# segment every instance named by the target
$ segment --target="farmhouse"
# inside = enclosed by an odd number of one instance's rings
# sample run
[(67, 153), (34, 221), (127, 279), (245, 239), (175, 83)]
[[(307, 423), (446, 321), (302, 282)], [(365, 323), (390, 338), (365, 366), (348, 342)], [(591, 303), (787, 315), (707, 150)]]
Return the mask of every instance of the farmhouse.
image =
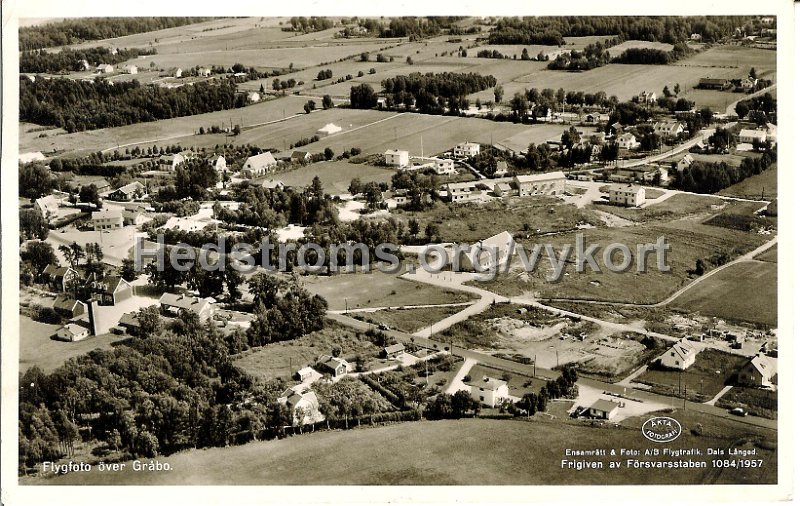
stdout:
[(120, 201), (124, 201), (128, 202), (132, 201), (136, 198), (145, 195), (146, 188), (140, 181), (134, 181), (111, 192), (108, 196), (109, 200)]
[(86, 313), (87, 309), (87, 305), (83, 302), (75, 299), (66, 294), (62, 294), (58, 296), (57, 295), (52, 308), (63, 316), (70, 319), (78, 317)]
[(468, 250), (458, 250), (457, 267), (461, 270), (467, 270), (479, 272), (485, 272), (491, 268), (500, 268), (507, 264), (510, 258), (510, 254), (514, 243), (513, 237), (508, 231), (504, 231), (486, 239), (473, 244)]
[(681, 123), (673, 122), (656, 122), (653, 126), (654, 132), (660, 135), (667, 136), (676, 136), (684, 132), (684, 127)]
[(90, 331), (88, 327), (74, 323), (70, 323), (60, 328), (56, 333), (56, 339), (71, 342), (80, 341), (86, 338), (90, 335)]
[(636, 166), (638, 167), (621, 168), (617, 169), (609, 178), (611, 181), (618, 182), (638, 182), (636, 181), (652, 182), (657, 174), (661, 172), (659, 168), (654, 166)]
[(49, 263), (42, 272), (43, 277), (53, 290), (63, 292), (67, 291), (67, 287), (77, 280), (79, 275), (77, 271), (70, 267), (58, 267)]
[(767, 138), (767, 132), (763, 130), (742, 129), (739, 133), (739, 142), (742, 143), (752, 144), (757, 141), (762, 143), (766, 142)]
[(655, 92), (642, 91), (638, 96), (637, 94), (636, 101), (639, 103), (648, 105), (655, 104), (657, 100), (657, 96)]
[(203, 67), (201, 67), (197, 72), (198, 76), (203, 77), (207, 77), (211, 75), (211, 70), (207, 68)]
[(100, 73), (111, 73), (115, 70), (114, 69), (113, 65), (107, 64), (101, 64), (96, 67), (97, 72)]
[(190, 157), (190, 153), (182, 152), (184, 153), (169, 154), (163, 155), (159, 157), (158, 162), (158, 166), (159, 170), (168, 171), (174, 171), (179, 165), (188, 161)]
[(305, 381), (313, 377), (314, 373), (313, 369), (310, 367), (303, 367), (296, 372), (295, 375), (296, 378), (301, 381)]
[(330, 374), (334, 378), (342, 376), (349, 372), (350, 367), (347, 361), (341, 358), (327, 355), (322, 355), (318, 361), (317, 365), (321, 372)]
[(470, 388), (470, 393), (473, 399), (479, 402), (483, 405), (492, 408), (496, 407), (505, 399), (509, 397), (508, 386), (506, 382), (495, 378), (484, 377), (479, 381), (466, 383)]
[(558, 171), (540, 174), (522, 175), (514, 176), (513, 183), (518, 195), (522, 197), (537, 195), (558, 195), (563, 194), (565, 190), (566, 178), (562, 171)]
[(757, 387), (764, 387), (774, 385), (773, 379), (776, 379), (777, 371), (777, 365), (776, 360), (759, 353), (746, 363), (737, 375), (737, 383), (744, 386)]
[(196, 313), (202, 320), (212, 317), (215, 311), (215, 300), (212, 298), (202, 298), (180, 294), (164, 293), (159, 300), (161, 311), (168, 315), (173, 316), (177, 315), (182, 309)]
[(227, 170), (227, 162), (224, 156), (220, 155), (211, 155), (207, 160), (208, 164), (212, 167), (218, 172), (223, 172)]
[(495, 184), (493, 191), (494, 195), (498, 197), (506, 197), (512, 195), (513, 191), (512, 187), (509, 183), (505, 182), (500, 182)]
[(594, 124), (598, 124), (607, 123), (609, 120), (609, 115), (605, 113), (590, 113), (585, 116), (585, 122)]
[(92, 212), (91, 219), (92, 226), (94, 231), (98, 231), (115, 229), (119, 229), (123, 228), (123, 215), (121, 209), (110, 209), (106, 208), (99, 211)]
[(130, 208), (123, 208), (122, 212), (123, 220), (123, 225), (133, 225), (137, 226), (142, 224), (147, 221), (147, 217), (141, 211), (141, 207), (134, 207)]
[(496, 165), (496, 169), (494, 175), (496, 177), (503, 177), (507, 175), (509, 171), (508, 170), (508, 164), (506, 161), (502, 160), (498, 161)]
[(35, 200), (34, 206), (48, 222), (57, 217), (59, 213), (60, 202), (62, 201), (53, 195), (47, 195)]
[(395, 149), (392, 149), (385, 151), (384, 156), (386, 165), (398, 167), (405, 167), (409, 165), (409, 155), (408, 151), (401, 150)]
[(124, 332), (130, 335), (135, 336), (139, 335), (141, 329), (141, 325), (139, 319), (135, 313), (124, 313), (119, 320), (118, 325)]
[(309, 162), (311, 159), (311, 155), (308, 151), (290, 150), (288, 151), (283, 151), (278, 153), (274, 156), (276, 160), (294, 164), (300, 164)]
[(298, 386), (288, 389), (278, 398), (278, 402), (286, 406), (292, 415), (292, 422), (293, 426), (305, 425), (324, 420), (324, 416), (319, 412), (319, 402), (316, 393), (299, 385)]
[(694, 158), (690, 154), (686, 154), (681, 160), (677, 162), (676, 167), (678, 171), (682, 171), (686, 169), (691, 166), (694, 162)]
[(609, 202), (613, 204), (621, 205), (629, 207), (637, 207), (643, 204), (645, 200), (645, 190), (643, 187), (636, 185), (613, 185), (609, 190)]
[(336, 125), (332, 123), (328, 123), (317, 131), (317, 135), (322, 136), (327, 136), (332, 135), (338, 133), (342, 131), (342, 127)]
[(476, 182), (472, 181), (473, 182), (449, 183), (446, 186), (447, 196), (451, 202), (468, 202), (480, 200), (482, 196), (482, 192), (478, 190)]
[(454, 156), (467, 158), (477, 156), (480, 152), (480, 144), (472, 142), (465, 142), (456, 145), (453, 150)]
[(618, 136), (624, 133), (624, 126), (618, 122), (613, 123), (610, 128), (610, 133), (616, 136)]
[(252, 103), (256, 103), (256, 102), (260, 101), (261, 97), (259, 93), (254, 91), (247, 94), (247, 100)]
[(695, 362), (697, 351), (688, 339), (681, 339), (670, 348), (661, 356), (659, 360), (662, 366), (667, 368), (681, 370), (686, 370)]
[(595, 403), (590, 406), (585, 412), (587, 416), (600, 419), (609, 420), (613, 418), (618, 412), (619, 408), (618, 404), (610, 400), (598, 399)]
[(634, 135), (630, 133), (625, 133), (617, 137), (617, 143), (620, 148), (630, 150), (637, 148), (641, 145)]
[(100, 303), (103, 305), (115, 305), (132, 297), (133, 293), (133, 288), (131, 283), (118, 276), (105, 276), (102, 280), (90, 283), (92, 291), (100, 295)]
[(268, 172), (270, 172), (278, 165), (276, 160), (271, 152), (265, 152), (248, 158), (243, 165), (242, 170), (243, 176), (247, 178), (253, 178), (265, 175)]
[(698, 84), (698, 88), (702, 89), (706, 89), (723, 90), (729, 86), (729, 82), (727, 79), (717, 78), (701, 78)]
[(384, 348), (383, 352), (386, 359), (393, 359), (398, 358), (405, 353), (405, 349), (404, 345), (400, 343), (395, 344), (391, 345)]
[(121, 69), (123, 73), (130, 74), (137, 74), (138, 72), (138, 68), (136, 65), (130, 64), (125, 64), (127, 65), (123, 65)]

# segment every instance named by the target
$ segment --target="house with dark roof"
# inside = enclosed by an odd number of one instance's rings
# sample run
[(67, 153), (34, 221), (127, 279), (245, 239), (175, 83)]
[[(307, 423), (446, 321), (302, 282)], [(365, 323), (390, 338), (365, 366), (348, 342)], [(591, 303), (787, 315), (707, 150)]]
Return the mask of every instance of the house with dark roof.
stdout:
[(405, 346), (401, 343), (398, 343), (391, 345), (384, 348), (383, 352), (386, 359), (392, 359), (399, 358), (405, 351)]
[(589, 417), (607, 420), (612, 419), (618, 412), (620, 406), (615, 402), (609, 400), (599, 399), (585, 410), (584, 414)]
[(322, 355), (317, 362), (317, 368), (323, 373), (327, 373), (331, 375), (331, 377), (336, 378), (344, 375), (348, 373), (350, 369), (349, 363), (345, 360), (341, 358), (328, 355)]
[(125, 185), (109, 193), (108, 198), (115, 201), (124, 201), (129, 202), (146, 194), (146, 188), (140, 181), (135, 181)]
[(159, 300), (160, 307), (163, 313), (169, 316), (175, 316), (182, 310), (187, 310), (195, 313), (199, 316), (201, 320), (212, 317), (216, 309), (215, 300), (212, 298), (201, 298), (194, 296), (180, 294), (164, 293)]
[(758, 354), (750, 359), (742, 368), (737, 375), (737, 383), (743, 386), (756, 387), (767, 387), (777, 383), (777, 362), (774, 358), (768, 357), (762, 354)]
[(83, 302), (74, 298), (67, 294), (62, 294), (57, 296), (53, 305), (53, 309), (63, 316), (72, 319), (86, 314), (87, 310), (87, 305)]
[(101, 305), (111, 306), (128, 299), (133, 296), (133, 287), (131, 283), (118, 276), (107, 276), (98, 281), (89, 281), (89, 287), (92, 292), (99, 295), (99, 301)]
[(78, 280), (79, 274), (76, 270), (69, 267), (60, 267), (50, 264), (43, 271), (43, 277), (53, 290), (63, 292), (67, 291), (68, 287), (74, 282)]

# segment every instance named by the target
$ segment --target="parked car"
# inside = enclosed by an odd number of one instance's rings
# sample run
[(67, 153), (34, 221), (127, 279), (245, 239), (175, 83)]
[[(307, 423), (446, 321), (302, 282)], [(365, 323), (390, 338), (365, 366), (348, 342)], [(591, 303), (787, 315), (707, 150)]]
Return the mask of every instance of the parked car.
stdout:
[(734, 408), (729, 411), (729, 413), (734, 415), (743, 417), (748, 415), (746, 414), (749, 414), (742, 408)]

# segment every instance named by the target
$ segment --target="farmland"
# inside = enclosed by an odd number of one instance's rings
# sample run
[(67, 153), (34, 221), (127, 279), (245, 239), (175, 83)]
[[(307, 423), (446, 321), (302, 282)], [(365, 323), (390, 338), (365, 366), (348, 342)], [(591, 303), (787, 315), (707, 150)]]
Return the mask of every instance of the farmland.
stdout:
[(673, 45), (664, 43), (635, 40), (627, 40), (608, 49), (609, 55), (613, 58), (618, 56), (628, 49), (650, 49), (659, 50), (667, 52), (671, 51), (673, 49)]
[(362, 183), (374, 182), (379, 183), (388, 183), (395, 172), (391, 169), (362, 164), (350, 163), (346, 161), (330, 161), (310, 165), (279, 173), (273, 176), (289, 186), (305, 186), (310, 185), (314, 177), (319, 177), (326, 193), (335, 194), (347, 193), (350, 181), (354, 178), (359, 178)]
[(437, 307), (409, 308), (388, 309), (372, 312), (355, 314), (354, 317), (378, 325), (383, 324), (389, 327), (403, 332), (412, 333), (418, 330), (423, 329), (439, 321), (464, 309), (464, 306), (441, 306)]
[[(559, 467), (567, 448), (595, 448), (599, 440), (609, 447), (642, 449), (652, 447), (641, 435), (642, 418), (625, 420), (620, 428), (605, 426), (597, 427), (538, 417), (533, 421), (477, 419), (409, 423), (347, 431), (323, 431), (280, 440), (251, 443), (243, 446), (186, 451), (160, 460), (172, 465), (172, 472), (133, 472), (129, 463), (125, 470), (115, 473), (74, 473), (57, 477), (23, 479), (24, 484), (80, 485), (85, 484), (253, 485), (286, 484), (346, 485), (472, 485), (493, 484), (526, 485), (559, 483), (608, 485), (702, 483), (711, 469), (683, 469), (673, 472), (654, 472), (650, 469), (629, 468), (616, 473), (601, 469), (570, 470)], [(743, 469), (734, 474), (722, 473), (714, 483), (774, 483), (777, 479), (777, 457), (774, 448), (775, 436), (736, 422), (690, 412), (677, 411), (671, 414), (685, 427), (703, 426), (700, 436), (688, 430), (672, 447), (677, 448), (725, 448), (738, 438), (750, 441), (766, 441), (757, 445), (758, 458), (765, 460), (765, 469)], [(476, 473), (475, 462), (481, 462), (480, 472)]]
[(465, 302), (470, 300), (471, 296), (462, 292), (444, 290), (424, 284), (420, 284), (405, 280), (393, 275), (377, 272), (344, 274), (327, 277), (319, 277), (306, 281), (305, 286), (309, 291), (325, 298), (331, 310), (343, 310), (347, 307), (354, 308), (413, 305), (418, 304), (441, 304)]
[[(773, 327), (777, 325), (777, 264), (769, 262), (748, 261), (733, 265), (715, 274), (707, 280), (693, 287), (670, 304), (672, 306), (735, 321), (743, 321), (767, 325)], [(759, 297), (752, 297), (752, 293), (758, 293)]]
[(750, 177), (717, 193), (720, 195), (753, 199), (772, 200), (778, 197), (778, 173), (777, 166), (773, 165), (761, 173)]

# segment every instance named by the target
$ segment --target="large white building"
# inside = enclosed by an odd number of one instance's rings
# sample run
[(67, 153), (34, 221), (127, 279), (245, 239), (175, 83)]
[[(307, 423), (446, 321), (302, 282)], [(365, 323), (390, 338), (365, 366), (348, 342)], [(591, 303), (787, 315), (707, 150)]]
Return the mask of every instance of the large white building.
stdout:
[(634, 135), (630, 133), (625, 133), (617, 137), (617, 143), (621, 149), (631, 150), (639, 147), (640, 143)]
[(514, 243), (513, 237), (508, 231), (504, 231), (472, 245), (468, 251), (459, 251), (458, 266), (460, 270), (467, 270), (479, 272), (484, 272), (490, 269), (499, 269), (506, 265), (510, 259), (512, 247)]
[(767, 131), (762, 130), (742, 129), (739, 134), (739, 142), (742, 143), (753, 144), (757, 140), (762, 143), (766, 142), (767, 138)]
[(448, 183), (446, 187), (447, 195), (451, 202), (467, 202), (479, 200), (482, 198), (482, 192), (477, 187), (476, 182), (472, 181), (473, 182)]
[(123, 213), (121, 209), (110, 209), (106, 208), (99, 211), (93, 212), (91, 218), (91, 222), (94, 230), (97, 231), (117, 229), (123, 228)]
[(537, 195), (559, 195), (565, 193), (566, 177), (561, 171), (556, 171), (541, 174), (521, 175), (514, 176), (513, 181), (513, 185), (516, 189), (518, 195), (523, 197)]
[(509, 397), (508, 385), (505, 381), (498, 379), (485, 377), (480, 380), (474, 381), (466, 384), (470, 387), (470, 393), (473, 399), (485, 406), (492, 408), (499, 406), (503, 401)]
[(248, 158), (243, 165), (241, 173), (242, 172), (243, 177), (252, 178), (262, 176), (273, 170), (277, 166), (277, 162), (271, 152), (265, 152)]
[(636, 185), (613, 185), (609, 190), (609, 202), (613, 204), (621, 205), (629, 207), (637, 207), (642, 205), (645, 201), (645, 190), (643, 187)]
[(697, 351), (691, 343), (686, 339), (681, 339), (665, 352), (659, 359), (662, 366), (667, 368), (681, 370), (685, 370), (695, 363)]
[(385, 161), (386, 165), (397, 167), (405, 167), (409, 165), (409, 155), (408, 151), (395, 149), (391, 149), (384, 152)]
[(465, 142), (456, 145), (453, 150), (454, 155), (457, 157), (465, 157), (467, 158), (477, 156), (480, 152), (480, 144), (472, 142)]

